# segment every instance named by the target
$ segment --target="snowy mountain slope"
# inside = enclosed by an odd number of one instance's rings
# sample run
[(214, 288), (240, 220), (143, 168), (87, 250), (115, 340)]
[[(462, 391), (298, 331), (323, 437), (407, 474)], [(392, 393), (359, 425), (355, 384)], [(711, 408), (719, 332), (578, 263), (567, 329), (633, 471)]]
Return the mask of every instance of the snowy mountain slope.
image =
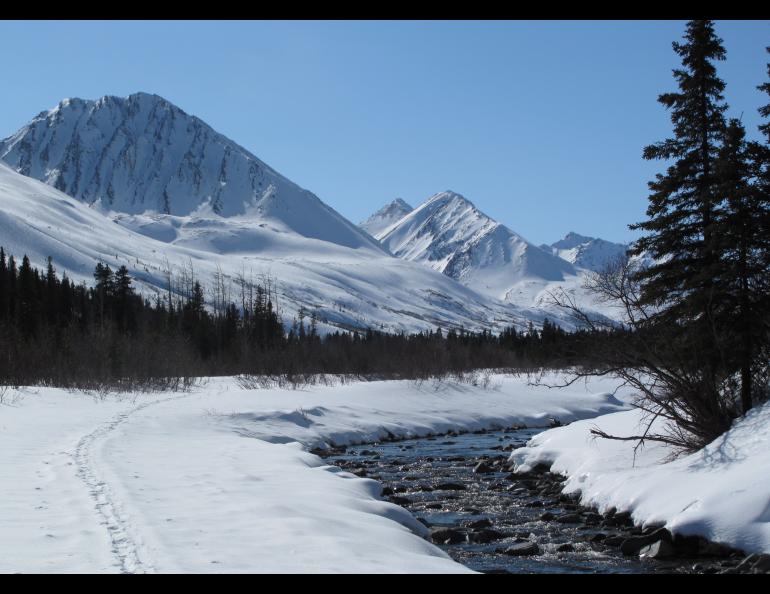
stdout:
[(156, 95), (137, 93), (125, 98), (106, 96), (96, 100), (66, 99), (50, 110), (42, 112), (16, 133), (0, 142), (0, 159), (22, 174), (42, 181), (86, 203), (100, 203), (105, 209), (132, 214), (153, 212), (184, 216), (194, 213), (247, 217), (259, 220), (279, 229), (353, 248), (382, 249), (375, 241), (315, 196), (279, 174), (242, 147), (215, 131), (204, 122)]
[(399, 197), (379, 210), (367, 219), (359, 223), (359, 227), (363, 229), (373, 237), (380, 233), (385, 229), (389, 227), (414, 210), (410, 205)]
[(275, 280), (283, 319), (288, 324), (301, 308), (318, 313), (320, 330), (371, 327), (393, 332), (464, 326), (468, 329), (499, 328), (514, 323), (524, 327), (530, 318), (538, 324), (547, 313), (531, 308), (518, 308), (481, 295), (449, 278), (417, 264), (395, 258), (381, 250), (355, 249), (271, 227), (268, 223), (246, 217), (225, 218), (212, 213), (205, 217), (182, 217), (154, 214), (130, 215), (102, 212), (62, 193), (49, 185), (19, 174), (0, 163), (0, 245), (19, 259), (24, 253), (40, 268), (50, 254), (59, 273), (66, 272), (73, 280), (93, 283), (92, 271), (99, 260), (114, 268), (126, 264), (142, 290), (148, 293), (165, 289), (168, 270), (177, 275), (190, 267), (205, 285), (212, 286), (214, 276), (220, 271), (232, 282), (241, 273), (256, 280), (268, 275)]
[(571, 263), (577, 267), (598, 271), (611, 261), (624, 257), (630, 246), (626, 244), (613, 243), (602, 239), (583, 236), (570, 231), (563, 239), (548, 246), (540, 246), (545, 250)]
[[(534, 281), (537, 286), (566, 280), (577, 275), (575, 268), (569, 263), (542, 250), (508, 228), (479, 211), (472, 203), (457, 193), (445, 191), (431, 197), (411, 212), (375, 236), (394, 254), (406, 260), (420, 262), (482, 293), (504, 300), (526, 304), (514, 298), (522, 292), (518, 290)], [(530, 305), (532, 299), (527, 299), (526, 305)]]

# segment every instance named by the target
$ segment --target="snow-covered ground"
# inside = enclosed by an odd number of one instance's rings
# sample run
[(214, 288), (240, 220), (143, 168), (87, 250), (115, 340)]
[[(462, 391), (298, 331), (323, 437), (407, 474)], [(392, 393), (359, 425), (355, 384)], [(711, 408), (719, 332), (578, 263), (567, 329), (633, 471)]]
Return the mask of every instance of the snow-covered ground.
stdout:
[(592, 439), (589, 431), (594, 425), (613, 435), (638, 435), (641, 418), (641, 411), (633, 410), (607, 415), (599, 419), (583, 421), (539, 434), (526, 447), (515, 451), (511, 457), (520, 471), (527, 471), (539, 463), (552, 464), (551, 471), (568, 476), (564, 492), (580, 492), (582, 503), (597, 506), (602, 513), (614, 506), (620, 511), (631, 511), (634, 522), (644, 524), (664, 523), (670, 531), (687, 535), (697, 535), (747, 551), (770, 553), (770, 404), (764, 404), (736, 422), (732, 429), (699, 452), (667, 462), (671, 451), (664, 445), (651, 444), (638, 452), (634, 461), (633, 442)]
[(493, 376), (487, 388), (462, 383), (364, 382), (299, 389), (242, 389), (233, 378), (212, 379), (188, 393), (113, 395), (102, 398), (93, 394), (49, 388), (25, 388), (5, 393), (0, 418), (0, 572), (458, 572), (467, 570), (421, 537), (426, 529), (402, 508), (379, 498), (380, 484), (339, 470), (306, 450), (324, 445), (374, 441), (390, 435), (414, 436), (456, 429), (475, 429), (516, 424), (547, 425), (551, 417), (566, 421), (617, 411), (623, 405), (610, 394), (614, 386), (605, 380), (561, 390), (527, 386), (527, 378)]

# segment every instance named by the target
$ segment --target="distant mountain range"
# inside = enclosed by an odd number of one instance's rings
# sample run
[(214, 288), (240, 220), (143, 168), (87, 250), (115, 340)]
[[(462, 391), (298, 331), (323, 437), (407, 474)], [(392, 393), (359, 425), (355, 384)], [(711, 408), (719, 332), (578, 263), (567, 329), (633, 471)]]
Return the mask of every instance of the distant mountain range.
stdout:
[(50, 254), (56, 266), (75, 279), (89, 281), (96, 262), (128, 266), (144, 291), (164, 290), (168, 271), (192, 270), (207, 283), (220, 274), (233, 283), (239, 275), (271, 276), (277, 284), (282, 312), (287, 323), (303, 309), (316, 312), (323, 330), (373, 327), (389, 331), (450, 327), (476, 329), (540, 323), (546, 316), (570, 327), (569, 318), (551, 306), (546, 293), (558, 286), (584, 297), (579, 286), (585, 273), (619, 250), (618, 245), (572, 234), (552, 246), (538, 247), (484, 214), (465, 198), (448, 190), (432, 196), (416, 208), (397, 198), (357, 226), (313, 195), (276, 172), (245, 149), (157, 95), (137, 93), (125, 98), (107, 96), (97, 100), (66, 99), (0, 142), (0, 214), (0, 245), (18, 256), (25, 252), (40, 266)]
[(563, 239), (548, 246), (544, 244), (541, 248), (579, 267), (595, 271), (599, 270), (612, 260), (625, 257), (631, 245), (615, 243), (601, 239), (583, 236), (570, 231)]
[(430, 267), (485, 295), (515, 304), (548, 309), (549, 293), (559, 288), (590, 302), (591, 297), (583, 291), (582, 285), (586, 275), (599, 270), (612, 260), (624, 256), (629, 246), (570, 233), (563, 239), (551, 245), (536, 246), (517, 233), (483, 213), (467, 199), (451, 190), (433, 195), (414, 209), (401, 200), (391, 202), (360, 225), (368, 230), (395, 256)]

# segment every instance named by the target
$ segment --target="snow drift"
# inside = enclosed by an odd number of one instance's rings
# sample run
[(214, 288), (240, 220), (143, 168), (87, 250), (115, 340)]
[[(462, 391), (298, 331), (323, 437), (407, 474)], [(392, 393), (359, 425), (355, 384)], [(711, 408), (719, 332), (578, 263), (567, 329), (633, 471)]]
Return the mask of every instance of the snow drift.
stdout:
[(670, 448), (657, 444), (647, 444), (634, 459), (633, 443), (593, 439), (588, 430), (595, 425), (610, 434), (625, 435), (638, 433), (642, 417), (640, 410), (614, 413), (593, 421), (582, 421), (537, 435), (526, 447), (513, 452), (511, 459), (520, 471), (526, 471), (540, 463), (549, 464), (552, 471), (567, 476), (565, 492), (581, 492), (581, 503), (596, 506), (603, 512), (614, 506), (620, 511), (630, 511), (635, 522), (641, 524), (663, 523), (671, 532), (701, 536), (748, 552), (770, 552), (770, 402), (751, 411), (726, 433), (699, 452), (668, 462), (663, 462), (671, 453)]

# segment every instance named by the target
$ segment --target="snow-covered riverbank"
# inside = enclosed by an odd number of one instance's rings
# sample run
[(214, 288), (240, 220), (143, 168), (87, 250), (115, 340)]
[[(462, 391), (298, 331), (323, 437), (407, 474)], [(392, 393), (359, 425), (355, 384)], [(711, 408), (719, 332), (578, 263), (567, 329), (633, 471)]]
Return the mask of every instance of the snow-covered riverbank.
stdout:
[(533, 388), (522, 378), (493, 376), (490, 388), (454, 383), (373, 382), (290, 390), (279, 389), (243, 390), (232, 378), (214, 379), (188, 393), (147, 394), (99, 399), (91, 395), (55, 389), (23, 389), (17, 403), (0, 405), (0, 572), (114, 572), (280, 572), (453, 572), (466, 570), (420, 536), (425, 528), (403, 509), (379, 498), (379, 484), (335, 469), (305, 450), (323, 445), (373, 441), (389, 436), (407, 436), (520, 424), (547, 425), (552, 417), (565, 422), (620, 410), (621, 403), (608, 394), (615, 386), (603, 380), (566, 389)]
[(513, 452), (511, 458), (517, 465), (517, 470), (526, 471), (541, 463), (551, 465), (551, 471), (568, 476), (564, 492), (581, 492), (581, 504), (598, 507), (601, 513), (614, 506), (619, 511), (630, 511), (636, 524), (664, 524), (671, 532), (686, 535), (697, 535), (752, 553), (770, 553), (770, 404), (766, 404), (736, 422), (731, 430), (699, 452), (662, 464), (671, 452), (666, 446), (650, 443), (638, 451), (634, 460), (633, 442), (613, 441), (592, 438), (589, 431), (594, 425), (613, 435), (638, 434), (641, 417), (639, 410), (626, 411), (576, 423), (539, 434), (526, 447)]

